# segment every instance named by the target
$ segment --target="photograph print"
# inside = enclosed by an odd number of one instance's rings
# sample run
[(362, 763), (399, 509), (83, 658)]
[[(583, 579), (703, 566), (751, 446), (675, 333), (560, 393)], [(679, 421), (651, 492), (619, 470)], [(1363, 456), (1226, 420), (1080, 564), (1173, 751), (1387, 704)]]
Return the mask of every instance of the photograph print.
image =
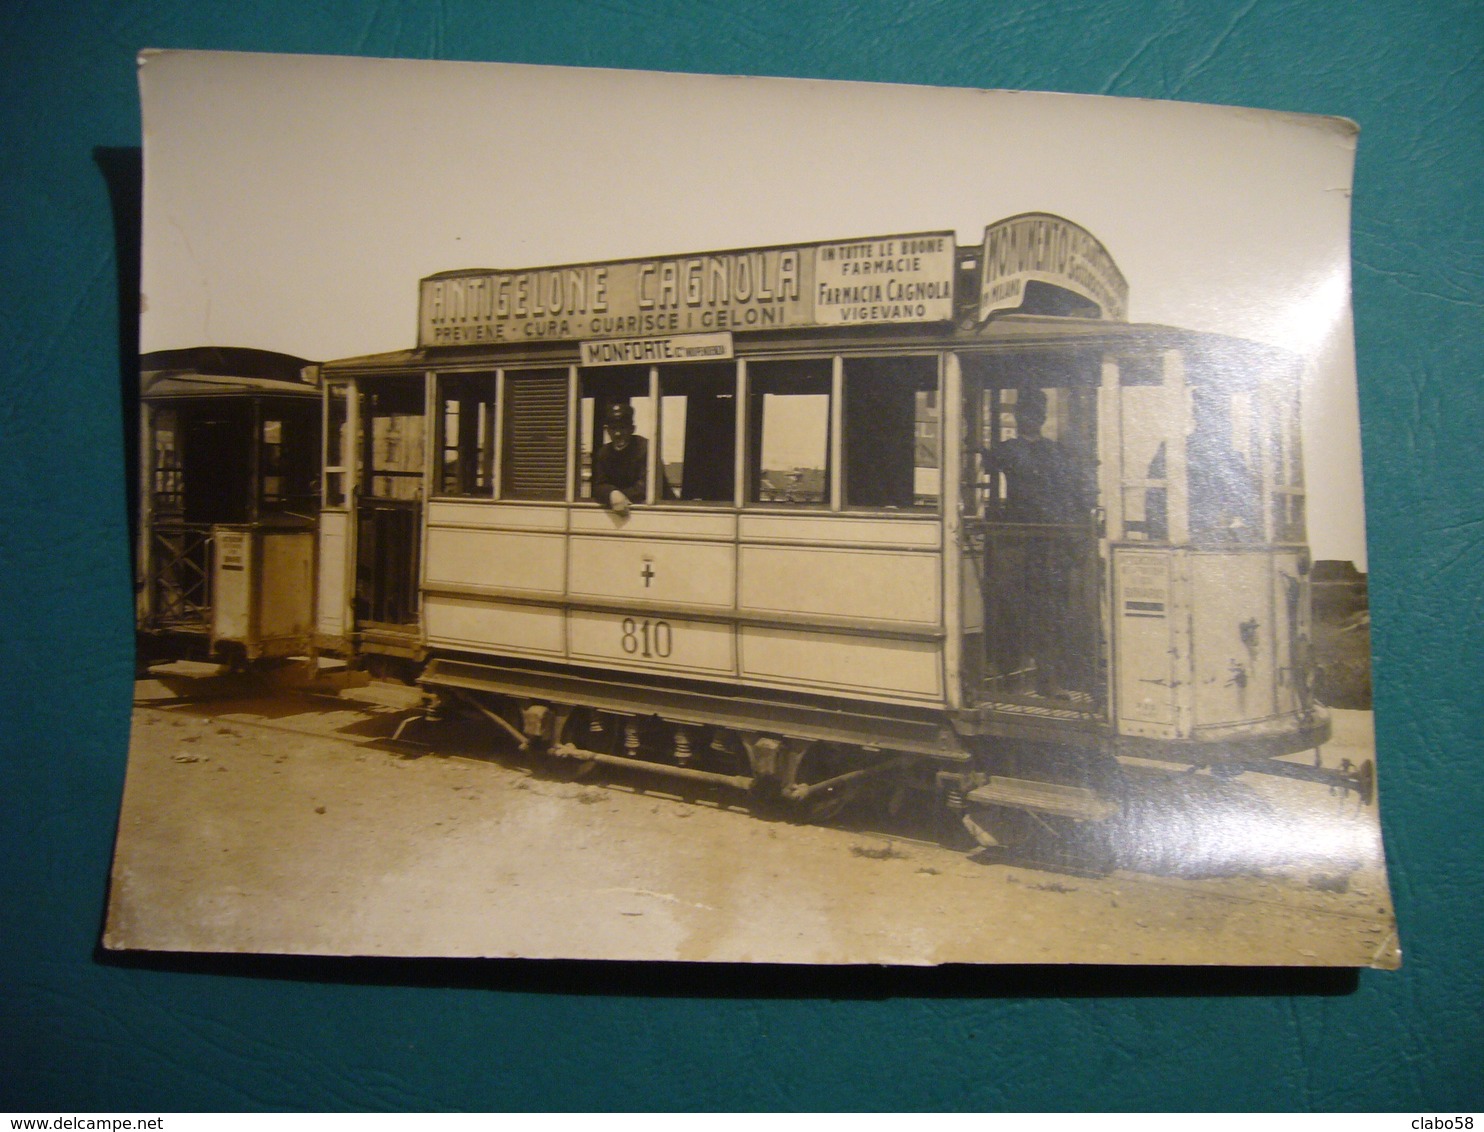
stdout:
[(487, 64), (151, 51), (140, 57), (145, 175), (136, 547), (138, 675), (105, 946), (154, 951), (846, 964), (1051, 963), (1396, 967), (1401, 961), (1380, 836), (1348, 253), (1355, 124), (1338, 118), (1116, 98)]

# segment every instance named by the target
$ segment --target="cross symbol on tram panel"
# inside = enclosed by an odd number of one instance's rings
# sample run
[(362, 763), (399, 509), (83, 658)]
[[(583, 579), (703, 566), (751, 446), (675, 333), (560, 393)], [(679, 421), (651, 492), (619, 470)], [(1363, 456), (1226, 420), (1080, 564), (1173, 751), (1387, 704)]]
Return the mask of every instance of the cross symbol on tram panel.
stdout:
[(640, 575), (643, 577), (645, 588), (649, 588), (651, 581), (655, 575), (650, 562), (646, 561)]

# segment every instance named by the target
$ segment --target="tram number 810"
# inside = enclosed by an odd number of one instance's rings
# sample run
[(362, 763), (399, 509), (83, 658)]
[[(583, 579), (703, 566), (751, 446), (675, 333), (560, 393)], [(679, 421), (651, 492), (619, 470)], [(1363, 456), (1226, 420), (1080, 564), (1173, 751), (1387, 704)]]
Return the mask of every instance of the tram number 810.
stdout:
[(673, 636), (671, 625), (666, 621), (645, 619), (639, 620), (629, 617), (622, 621), (622, 648), (625, 653), (645, 657), (669, 658), (672, 652)]

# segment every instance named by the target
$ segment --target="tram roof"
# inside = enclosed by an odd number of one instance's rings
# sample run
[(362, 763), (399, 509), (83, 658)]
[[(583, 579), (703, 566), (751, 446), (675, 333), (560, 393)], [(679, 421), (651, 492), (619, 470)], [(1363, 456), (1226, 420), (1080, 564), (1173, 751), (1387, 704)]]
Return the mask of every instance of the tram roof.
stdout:
[(300, 381), (302, 370), (313, 363), (308, 359), (279, 352), (249, 347), (199, 346), (179, 349), (160, 350), (140, 354), (140, 367), (142, 371), (174, 370), (191, 372), (202, 375), (227, 375), (267, 378), (289, 381)]
[(324, 364), (338, 368), (402, 368), (424, 366), (432, 358), (445, 355), (454, 356), (465, 356), (488, 351), (488, 346), (453, 347), (435, 352), (424, 349), (407, 349), (335, 359)]
[[(1298, 356), (1281, 348), (1237, 337), (1158, 324), (1014, 313), (994, 315), (972, 330), (956, 331), (943, 323), (940, 334), (925, 324), (879, 325), (842, 330), (833, 327), (772, 332), (736, 332), (740, 349), (750, 344), (765, 349), (818, 350), (841, 344), (853, 350), (908, 346), (927, 349), (1018, 348), (1050, 348), (1072, 346), (1116, 349), (1180, 349), (1196, 351), (1216, 360), (1268, 370), (1296, 365)], [(474, 360), (510, 358), (518, 364), (541, 364), (541, 356), (564, 358), (577, 347), (577, 339), (407, 349), (336, 359), (325, 366), (341, 371), (433, 369)]]
[(1078, 341), (1093, 345), (1127, 345), (1224, 351), (1255, 356), (1268, 356), (1274, 361), (1296, 358), (1290, 351), (1250, 340), (1213, 332), (1199, 331), (1153, 323), (1132, 323), (1108, 320), (1011, 313), (993, 316), (973, 331), (975, 341), (1035, 344), (1051, 344)]
[(141, 397), (242, 395), (255, 392), (307, 396), (318, 395), (317, 376), (305, 375), (316, 366), (309, 360), (272, 351), (237, 347), (195, 347), (146, 353), (140, 356)]
[(141, 377), (141, 396), (147, 399), (192, 396), (241, 396), (255, 392), (285, 396), (314, 397), (319, 396), (319, 387), (301, 382), (289, 382), (257, 378), (245, 378), (228, 375), (200, 375), (170, 371), (144, 372)]

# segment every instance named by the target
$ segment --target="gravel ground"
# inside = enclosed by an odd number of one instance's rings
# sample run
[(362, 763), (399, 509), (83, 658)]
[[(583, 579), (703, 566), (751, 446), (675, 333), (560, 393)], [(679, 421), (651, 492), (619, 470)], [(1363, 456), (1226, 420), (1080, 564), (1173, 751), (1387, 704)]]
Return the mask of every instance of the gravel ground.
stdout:
[[(830, 963), (1035, 962), (1394, 966), (1400, 961), (1374, 811), (1317, 786), (1248, 774), (1235, 783), (1136, 771), (1137, 814), (1111, 873), (1094, 875), (950, 849), (883, 810), (867, 810), (819, 827), (764, 820), (723, 795), (680, 794), (660, 780), (602, 771), (578, 780), (531, 764), (490, 731), (414, 724), (417, 749), (385, 742), (415, 706), (416, 692), (396, 685), (290, 687), (177, 666), (139, 682), (105, 941), (109, 948), (270, 953), (540, 957)], [(1326, 763), (1362, 756), (1371, 741), (1369, 712), (1339, 712)]]

